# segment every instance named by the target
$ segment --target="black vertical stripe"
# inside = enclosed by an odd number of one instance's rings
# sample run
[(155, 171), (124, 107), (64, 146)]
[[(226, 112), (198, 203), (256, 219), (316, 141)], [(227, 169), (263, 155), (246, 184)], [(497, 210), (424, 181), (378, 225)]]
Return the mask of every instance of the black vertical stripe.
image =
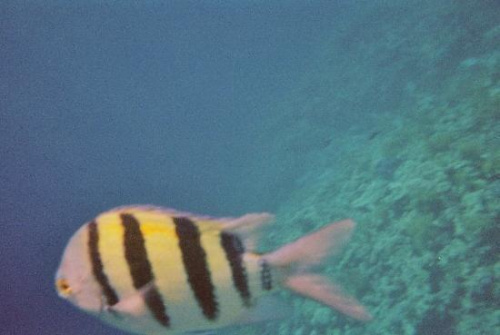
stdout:
[(144, 289), (148, 285), (152, 286), (146, 290), (144, 298), (146, 304), (158, 322), (165, 326), (169, 326), (170, 320), (166, 312), (166, 308), (163, 302), (162, 298), (154, 284), (154, 277), (151, 265), (148, 259), (144, 238), (140, 229), (140, 224), (134, 216), (130, 214), (121, 214), (122, 224), (124, 228), (124, 237), (125, 257), (128, 264), (134, 287), (137, 289)]
[(261, 285), (264, 290), (271, 290), (272, 288), (272, 279), (271, 270), (269, 264), (263, 258), (260, 263), (261, 267)]
[(242, 299), (245, 306), (250, 306), (250, 297), (251, 297), (248, 284), (248, 280), (242, 258), (244, 251), (243, 244), (238, 236), (225, 232), (221, 232), (221, 244), (224, 250), (231, 269), (233, 283)]
[(184, 217), (177, 217), (172, 219), (175, 225), (184, 266), (188, 277), (188, 281), (200, 307), (207, 319), (212, 320), (216, 319), (218, 315), (218, 307), (214, 291), (214, 287), (211, 280), (211, 276), (206, 258), (206, 254), (201, 244), (200, 233), (195, 223), (189, 219)]
[(119, 300), (117, 294), (110, 284), (108, 278), (104, 272), (103, 266), (98, 246), (99, 238), (99, 234), (96, 223), (97, 222), (93, 221), (88, 224), (88, 247), (92, 271), (95, 278), (99, 284), (106, 300), (108, 306), (112, 306), (116, 304)]

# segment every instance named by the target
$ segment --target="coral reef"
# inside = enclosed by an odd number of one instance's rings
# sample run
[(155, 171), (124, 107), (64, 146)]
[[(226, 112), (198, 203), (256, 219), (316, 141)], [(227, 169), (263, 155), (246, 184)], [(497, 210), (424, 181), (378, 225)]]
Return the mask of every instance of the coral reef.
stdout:
[[(384, 11), (412, 10), (414, 5), (402, 1), (398, 6), (378, 3), (358, 20), (343, 25), (349, 36), (339, 36), (324, 47), (322, 69), (304, 80), (321, 83), (326, 87), (302, 84), (306, 88), (293, 93), (283, 107), (275, 106), (274, 126), (262, 140), (275, 142), (273, 155), (289, 162), (300, 162), (299, 174), (282, 174), (276, 178), (289, 178), (286, 197), (277, 206), (277, 225), (264, 244), (269, 248), (290, 240), (327, 222), (351, 216), (359, 223), (356, 233), (341, 257), (325, 270), (365, 303), (376, 318), (369, 324), (355, 323), (312, 302), (298, 299), (285, 294), (298, 311), (292, 320), (265, 327), (265, 334), (421, 334), (483, 335), (500, 333), (500, 258), (500, 135), (500, 22), (500, 8), (490, 1), (480, 5), (463, 2), (438, 3), (427, 0), (406, 22), (379, 23), (372, 33), (378, 36), (374, 40), (356, 30), (356, 25)], [(357, 100), (365, 114), (348, 116), (349, 122), (338, 121), (346, 127), (338, 127), (336, 119), (345, 117), (335, 105), (351, 106), (347, 101)], [(394, 96), (382, 104), (373, 104), (373, 92)], [(345, 83), (336, 82), (339, 73), (350, 80)], [(333, 52), (342, 46), (347, 55), (343, 57)], [(400, 84), (406, 81), (401, 87), (390, 86), (390, 82)], [(324, 118), (329, 109), (331, 119)], [(292, 153), (281, 150), (289, 147)]]

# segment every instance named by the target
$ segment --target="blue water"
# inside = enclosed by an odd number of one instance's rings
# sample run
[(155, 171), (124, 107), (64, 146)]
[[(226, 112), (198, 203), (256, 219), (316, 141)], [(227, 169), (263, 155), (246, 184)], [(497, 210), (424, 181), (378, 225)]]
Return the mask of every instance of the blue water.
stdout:
[(330, 221), (352, 216), (359, 224), (346, 257), (326, 269), (370, 309), (376, 318), (370, 324), (354, 323), (316, 304), (289, 297), (297, 309), (292, 320), (237, 331), (243, 334), (400, 334), (494, 334), (500, 331), (498, 253), (500, 134), (500, 8), (494, 0), (476, 6), (458, 1), (393, 2), (298, 1), (108, 1), (70, 2), (3, 1), (0, 5), (0, 256), (0, 335), (34, 334), (121, 334), (78, 311), (56, 296), (52, 280), (68, 238), (83, 223), (113, 206), (138, 203), (155, 204), (213, 216), (235, 216), (254, 211), (277, 212), (279, 220), (265, 243), (269, 250)]

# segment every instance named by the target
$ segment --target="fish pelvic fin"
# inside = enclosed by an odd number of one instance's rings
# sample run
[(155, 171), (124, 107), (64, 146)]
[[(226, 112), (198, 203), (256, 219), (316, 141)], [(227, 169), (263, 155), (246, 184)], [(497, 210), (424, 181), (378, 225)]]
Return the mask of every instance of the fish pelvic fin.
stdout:
[(321, 265), (330, 256), (336, 255), (349, 240), (355, 225), (352, 220), (348, 219), (325, 226), (319, 230), (290, 243), (275, 251), (263, 256), (268, 263), (279, 271), (284, 286), (293, 292), (300, 295), (317, 301), (339, 311), (344, 314), (361, 321), (367, 321), (373, 318), (368, 311), (355, 299), (344, 293), (341, 288), (323, 276), (313, 273), (313, 269)]

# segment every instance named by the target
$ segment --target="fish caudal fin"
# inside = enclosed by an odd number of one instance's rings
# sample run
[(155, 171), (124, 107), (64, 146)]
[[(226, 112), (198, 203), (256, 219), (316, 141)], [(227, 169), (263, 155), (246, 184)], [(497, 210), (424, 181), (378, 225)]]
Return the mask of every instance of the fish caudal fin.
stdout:
[(317, 301), (339, 311), (344, 314), (361, 321), (368, 321), (372, 319), (372, 317), (364, 307), (355, 299), (342, 292), (342, 289), (337, 286), (323, 276), (315, 274), (309, 274), (298, 274), (292, 275), (285, 279), (284, 285), (294, 292)]
[(353, 298), (343, 293), (341, 288), (337, 286), (323, 276), (313, 273), (313, 269), (319, 265), (330, 256), (337, 254), (348, 241), (355, 226), (354, 222), (350, 219), (330, 224), (323, 228), (286, 245), (279, 249), (264, 256), (265, 260), (271, 265), (278, 269), (283, 277), (283, 285), (293, 292), (324, 304), (358, 320), (367, 321), (372, 318), (363, 306)]
[(280, 267), (293, 267), (299, 270), (306, 270), (315, 266), (321, 265), (322, 261), (329, 256), (337, 254), (348, 241), (355, 225), (352, 220), (345, 220), (330, 224), (323, 228), (286, 245), (279, 249), (265, 256), (266, 260), (271, 264)]

